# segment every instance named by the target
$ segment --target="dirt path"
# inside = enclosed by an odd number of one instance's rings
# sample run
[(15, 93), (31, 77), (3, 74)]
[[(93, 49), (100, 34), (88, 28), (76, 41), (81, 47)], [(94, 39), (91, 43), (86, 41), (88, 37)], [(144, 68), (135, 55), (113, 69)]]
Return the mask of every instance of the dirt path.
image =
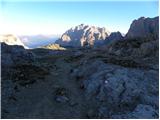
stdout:
[[(41, 83), (36, 87), (32, 87), (37, 90), (36, 91), (32, 90), (30, 90), (31, 93), (29, 94), (35, 94), (34, 99), (36, 99), (36, 101), (31, 108), (31, 112), (28, 114), (28, 118), (81, 118), (85, 117), (84, 114), (86, 106), (84, 104), (84, 99), (83, 94), (80, 93), (83, 92), (80, 88), (75, 79), (71, 79), (69, 73), (70, 75), (71, 64), (60, 60), (58, 60), (55, 64), (57, 69), (53, 68), (50, 73), (50, 75), (46, 76), (46, 79), (43, 84)], [(55, 100), (55, 95), (54, 93), (57, 88), (65, 88), (66, 90), (67, 96), (69, 99), (69, 101), (65, 103), (60, 103)]]

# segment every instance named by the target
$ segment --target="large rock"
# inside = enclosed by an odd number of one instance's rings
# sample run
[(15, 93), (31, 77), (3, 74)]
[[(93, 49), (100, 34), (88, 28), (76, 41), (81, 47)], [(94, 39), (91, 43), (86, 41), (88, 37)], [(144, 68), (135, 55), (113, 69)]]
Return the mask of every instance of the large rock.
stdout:
[(1, 58), (2, 56), (1, 62), (2, 66), (5, 65), (10, 66), (14, 65), (18, 65), (26, 62), (33, 62), (34, 60), (34, 54), (31, 52), (25, 49), (24, 48), (23, 46), (15, 45), (8, 45), (4, 43), (1, 43)]
[(82, 47), (85, 46), (90, 46), (101, 44), (109, 34), (109, 33), (105, 28), (101, 28), (93, 26), (90, 26), (82, 24), (80, 25), (79, 25), (66, 31), (61, 37), (60, 39), (55, 42), (63, 46)]
[(124, 57), (133, 56), (137, 58), (152, 57), (154, 58), (152, 59), (158, 58), (158, 54), (159, 48), (158, 43), (159, 45), (159, 17), (151, 18), (146, 18), (142, 17), (137, 20), (134, 20), (130, 27), (129, 31), (128, 32), (123, 40), (115, 41), (113, 41), (111, 45), (110, 43), (107, 47), (107, 51), (111, 54), (121, 57), (123, 56)]
[[(76, 78), (80, 78), (85, 90), (85, 97), (88, 102), (89, 100), (89, 104), (94, 104), (99, 105), (102, 107), (107, 107), (106, 110), (111, 112), (109, 116), (119, 113), (122, 115), (123, 113), (124, 115), (127, 110), (131, 115), (127, 115), (126, 119), (127, 118), (157, 118), (156, 112), (158, 112), (157, 107), (158, 109), (158, 71), (152, 70), (147, 70), (131, 68), (127, 68), (111, 64), (106, 64), (100, 61), (95, 60), (91, 63), (87, 63), (81, 66), (73, 72)], [(151, 106), (152, 107), (144, 106), (136, 108), (139, 104), (146, 104)], [(123, 116), (116, 116), (113, 118), (123, 118)], [(142, 110), (148, 109), (147, 112), (146, 112)], [(129, 112), (134, 110), (135, 108), (135, 112)], [(143, 116), (139, 116), (142, 112)], [(98, 113), (99, 114), (102, 112)]]
[(138, 105), (137, 106), (134, 110), (134, 111), (131, 112), (126, 114), (117, 115), (113, 115), (112, 118), (115, 119), (120, 119), (118, 118), (122, 119), (126, 119), (128, 118), (135, 119), (152, 119), (156, 117), (158, 117), (158, 111), (157, 113), (153, 107), (151, 107), (153, 106), (140, 104)]
[(3, 42), (9, 45), (16, 45), (23, 46), (25, 48), (29, 48), (25, 46), (20, 39), (16, 36), (11, 34), (6, 34), (8, 35), (0, 35), (0, 42)]
[(18, 65), (24, 64), (28, 64), (33, 62), (35, 58), (34, 54), (28, 50), (24, 49), (24, 47), (23, 46), (13, 45), (8, 45), (4, 43), (1, 43), (1, 65), (3, 69), (2, 70), (2, 77), (5, 76), (7, 76), (7, 74), (10, 74), (11, 67)]
[(133, 39), (122, 40), (113, 42), (113, 43), (108, 46), (107, 47), (107, 52), (110, 54), (115, 55), (121, 57), (128, 57), (129, 59), (129, 55), (131, 57), (137, 58), (152, 57), (155, 59), (159, 58), (158, 57), (159, 46), (159, 42), (157, 38), (157, 40), (153, 40), (149, 38), (131, 38)]
[(142, 37), (146, 37), (150, 36), (151, 38), (153, 37), (154, 39), (158, 39), (159, 35), (159, 17), (152, 18), (148, 18), (142, 17), (137, 20), (134, 20), (131, 25), (128, 32), (125, 37), (128, 38)]

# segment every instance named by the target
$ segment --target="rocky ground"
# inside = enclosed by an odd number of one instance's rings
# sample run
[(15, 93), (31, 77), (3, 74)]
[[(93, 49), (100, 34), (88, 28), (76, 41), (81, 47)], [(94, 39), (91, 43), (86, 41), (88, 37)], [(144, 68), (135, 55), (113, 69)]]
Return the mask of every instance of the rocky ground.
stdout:
[(26, 50), (20, 47), (12, 47), (2, 44), (2, 85), (2, 118), (141, 118), (145, 119), (150, 118), (159, 118), (159, 76), (158, 53), (158, 41), (142, 40), (138, 41), (134, 40), (128, 41), (119, 41), (110, 45), (100, 49), (96, 48), (74, 49), (63, 50), (59, 51), (43, 49), (42, 48), (30, 50)]

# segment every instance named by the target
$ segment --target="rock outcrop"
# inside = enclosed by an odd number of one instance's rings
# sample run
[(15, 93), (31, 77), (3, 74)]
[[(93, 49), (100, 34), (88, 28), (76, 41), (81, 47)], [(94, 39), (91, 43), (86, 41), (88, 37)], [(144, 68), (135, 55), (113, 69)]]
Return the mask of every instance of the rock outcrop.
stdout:
[(61, 37), (60, 39), (55, 42), (63, 46), (81, 47), (88, 46), (92, 46), (97, 45), (104, 41), (105, 39), (109, 34), (105, 28), (101, 28), (93, 26), (90, 26), (82, 24), (80, 25), (79, 25), (66, 31)]
[(2, 77), (4, 76), (8, 76), (6, 75), (10, 74), (11, 67), (13, 67), (17, 65), (26, 64), (32, 63), (33, 62), (35, 58), (33, 53), (25, 49), (24, 48), (23, 46), (13, 45), (8, 45), (5, 43), (1, 43), (1, 65), (3, 69), (2, 72)]
[[(90, 106), (93, 111), (93, 116), (91, 115), (88, 117), (93, 118), (116, 118), (114, 119), (121, 118), (157, 118), (158, 116), (158, 71), (154, 70), (147, 70), (131, 68), (124, 67), (111, 64), (108, 63), (106, 64), (100, 61), (96, 61), (92, 61), (92, 64), (85, 63), (83, 66), (81, 66), (74, 71), (73, 74), (76, 78), (78, 78), (82, 85), (85, 93), (85, 99), (90, 102), (88, 102), (88, 106)], [(95, 107), (105, 108), (103, 112), (94, 110)]]
[(159, 41), (157, 40), (153, 40), (149, 38), (132, 38), (134, 39), (129, 39), (117, 41), (109, 45), (107, 49), (108, 53), (112, 55), (119, 56), (119, 58), (122, 57), (130, 58), (134, 59), (141, 58), (150, 58), (154, 59), (153, 62), (154, 62), (156, 58), (156, 62), (158, 60), (159, 52)]
[(15, 45), (8, 45), (5, 43), (1, 43), (1, 63), (2, 67), (4, 65), (10, 66), (22, 64), (29, 63), (30, 61), (30, 63), (34, 61), (34, 54), (28, 50), (24, 49), (24, 47), (23, 46)]
[(40, 47), (42, 48), (55, 50), (66, 50), (66, 48), (62, 47), (58, 44), (50, 44), (48, 45)]
[(107, 44), (118, 40), (122, 40), (124, 38), (120, 32), (119, 31), (117, 32), (113, 32), (105, 39), (105, 43), (107, 43)]
[(131, 25), (128, 31), (128, 32), (125, 37), (128, 38), (143, 37), (151, 37), (151, 38), (153, 37), (154, 39), (158, 39), (159, 35), (159, 17), (152, 18), (148, 18), (142, 17), (137, 20), (134, 20)]
[(0, 35), (0, 42), (3, 42), (9, 45), (16, 45), (23, 46), (25, 48), (29, 48), (25, 46), (20, 39), (16, 36), (11, 34), (6, 34), (8, 35)]

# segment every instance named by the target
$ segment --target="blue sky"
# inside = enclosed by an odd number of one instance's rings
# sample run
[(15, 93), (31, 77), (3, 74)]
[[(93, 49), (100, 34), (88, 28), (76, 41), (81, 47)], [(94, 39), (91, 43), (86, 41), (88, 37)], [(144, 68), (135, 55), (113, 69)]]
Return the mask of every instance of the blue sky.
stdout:
[(0, 4), (1, 4), (0, 9), (2, 17), (1, 21), (2, 25), (3, 31), (0, 31), (1, 33), (26, 34), (61, 34), (70, 28), (82, 23), (102, 27), (106, 27), (110, 31), (119, 31), (123, 33), (127, 32), (132, 21), (142, 16), (147, 17), (153, 17), (158, 16), (158, 1), (103, 1), (87, 2), (83, 1), (75, 2), (67, 2), (63, 1), (59, 2), (50, 1), (44, 2), (32, 2), (34, 1), (26, 2), (20, 2), (16, 1), (12, 2), (3, 0)]

